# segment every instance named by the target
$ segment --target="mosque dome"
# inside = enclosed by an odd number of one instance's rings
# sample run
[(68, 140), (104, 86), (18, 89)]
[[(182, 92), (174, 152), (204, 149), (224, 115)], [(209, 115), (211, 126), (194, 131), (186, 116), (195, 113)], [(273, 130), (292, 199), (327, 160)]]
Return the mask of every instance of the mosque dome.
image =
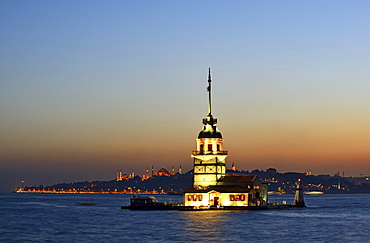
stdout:
[(168, 172), (169, 171), (164, 168), (162, 168), (156, 173), (154, 174), (157, 176), (169, 176), (172, 175)]
[(162, 167), (159, 171), (158, 169), (158, 173), (169, 173), (167, 169), (163, 168)]

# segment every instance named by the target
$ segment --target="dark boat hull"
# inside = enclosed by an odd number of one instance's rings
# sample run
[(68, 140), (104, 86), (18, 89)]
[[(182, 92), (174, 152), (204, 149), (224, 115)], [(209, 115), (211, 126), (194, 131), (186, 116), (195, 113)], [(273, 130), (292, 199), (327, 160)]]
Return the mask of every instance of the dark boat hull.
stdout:
[(122, 206), (121, 209), (138, 210), (178, 210), (178, 208), (174, 207), (171, 205), (149, 205), (145, 206)]

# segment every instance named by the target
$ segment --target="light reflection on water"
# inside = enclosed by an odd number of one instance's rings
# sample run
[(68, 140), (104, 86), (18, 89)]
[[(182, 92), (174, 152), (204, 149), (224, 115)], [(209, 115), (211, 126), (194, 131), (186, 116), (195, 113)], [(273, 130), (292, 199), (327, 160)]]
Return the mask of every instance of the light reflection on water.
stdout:
[[(0, 242), (74, 242), (78, 241), (89, 242), (133, 242), (137, 241), (154, 242), (228, 242), (232, 241), (237, 242), (245, 241), (252, 242), (348, 242), (368, 242), (370, 238), (368, 227), (370, 223), (370, 195), (331, 195), (309, 196), (304, 197), (308, 208), (285, 210), (240, 211), (139, 211), (121, 210), (120, 206), (128, 204), (129, 195), (123, 195), (25, 194), (0, 194)], [(76, 202), (91, 202), (97, 204), (92, 206), (79, 206)], [(290, 201), (291, 194), (274, 198)], [(166, 196), (162, 199), (181, 200), (181, 197)]]
[(203, 241), (206, 240), (212, 241), (216, 241), (222, 237), (223, 231), (223, 225), (227, 224), (230, 219), (229, 215), (227, 211), (185, 211), (180, 215), (184, 220), (185, 224), (183, 229), (183, 233), (189, 237)]

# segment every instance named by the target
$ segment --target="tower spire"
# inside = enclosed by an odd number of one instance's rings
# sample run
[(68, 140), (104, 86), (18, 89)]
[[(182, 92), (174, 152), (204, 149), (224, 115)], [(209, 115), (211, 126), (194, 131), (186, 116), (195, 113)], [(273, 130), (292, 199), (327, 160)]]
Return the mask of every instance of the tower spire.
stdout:
[[(211, 72), (209, 67), (208, 80), (208, 84), (207, 88), (208, 96), (208, 112), (207, 117), (203, 119), (203, 124), (205, 125), (203, 131), (203, 132), (207, 133), (213, 137), (216, 136), (222, 138), (220, 133), (216, 130), (217, 119), (212, 117), (211, 100), (211, 81), (212, 83), (211, 76)], [(202, 136), (205, 135), (204, 133)]]
[(209, 96), (208, 99), (208, 115), (211, 115), (211, 74), (210, 69), (209, 67), (208, 82), (208, 88), (207, 86), (208, 96)]

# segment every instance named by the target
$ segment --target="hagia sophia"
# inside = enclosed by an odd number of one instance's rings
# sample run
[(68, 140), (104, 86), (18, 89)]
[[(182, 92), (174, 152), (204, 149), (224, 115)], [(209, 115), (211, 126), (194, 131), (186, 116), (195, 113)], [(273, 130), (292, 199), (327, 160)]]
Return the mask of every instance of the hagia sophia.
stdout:
[[(154, 172), (154, 167), (153, 165), (150, 174), (148, 167), (145, 172), (141, 177), (142, 180), (146, 180), (151, 178), (155, 176), (165, 176), (169, 177), (174, 175), (177, 173), (181, 174), (183, 173), (182, 171), (181, 164), (177, 172), (175, 172), (175, 169), (173, 165), (170, 172), (164, 168), (159, 169), (157, 172)], [(116, 181), (128, 180), (133, 178), (139, 175), (136, 175), (134, 171), (132, 171), (128, 174), (123, 174), (122, 171), (118, 171), (116, 175)]]

